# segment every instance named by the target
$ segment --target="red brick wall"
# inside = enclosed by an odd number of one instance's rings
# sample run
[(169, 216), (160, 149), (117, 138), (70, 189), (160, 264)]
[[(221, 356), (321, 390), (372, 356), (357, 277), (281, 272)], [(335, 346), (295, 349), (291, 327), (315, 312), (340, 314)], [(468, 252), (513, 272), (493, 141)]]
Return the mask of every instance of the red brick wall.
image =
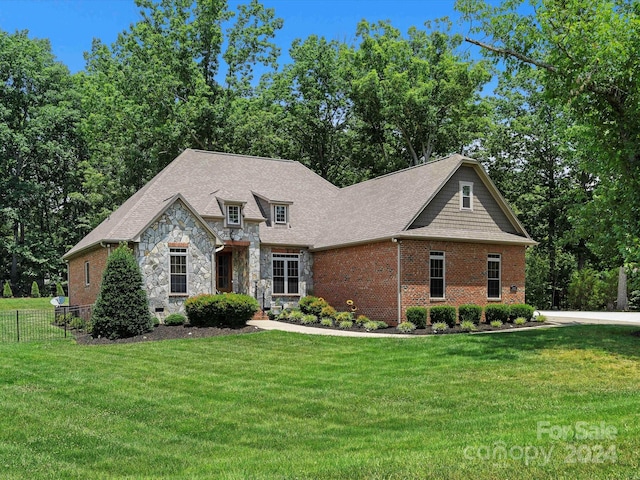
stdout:
[(365, 315), (375, 320), (397, 321), (397, 244), (390, 241), (375, 243), (315, 252), (313, 266), (314, 295), (322, 297), (339, 311), (347, 311), (346, 301), (351, 299), (358, 308), (356, 313)]
[[(94, 303), (100, 290), (100, 286), (108, 255), (108, 249), (98, 246), (97, 247), (69, 260), (69, 305), (88, 305)], [(89, 261), (90, 277), (90, 284), (85, 286), (85, 262)]]
[[(457, 306), (472, 303), (482, 306), (495, 302), (487, 300), (487, 257), (489, 253), (501, 254), (501, 271), (502, 303), (524, 303), (525, 283), (525, 246), (497, 245), (434, 241), (401, 240), (401, 271), (402, 317), (405, 318), (406, 307), (417, 305), (430, 307), (443, 304)], [(445, 300), (429, 300), (429, 254), (432, 250), (445, 252)], [(511, 285), (516, 285), (518, 291), (512, 294), (510, 290)]]

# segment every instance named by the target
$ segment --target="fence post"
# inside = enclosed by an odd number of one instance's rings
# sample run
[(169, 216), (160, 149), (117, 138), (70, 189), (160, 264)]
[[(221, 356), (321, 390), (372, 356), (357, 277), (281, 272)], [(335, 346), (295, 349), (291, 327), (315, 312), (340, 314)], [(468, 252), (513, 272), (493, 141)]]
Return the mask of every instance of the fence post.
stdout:
[(19, 310), (16, 310), (16, 317), (17, 339), (17, 343), (21, 342), (20, 341), (20, 335), (19, 316)]

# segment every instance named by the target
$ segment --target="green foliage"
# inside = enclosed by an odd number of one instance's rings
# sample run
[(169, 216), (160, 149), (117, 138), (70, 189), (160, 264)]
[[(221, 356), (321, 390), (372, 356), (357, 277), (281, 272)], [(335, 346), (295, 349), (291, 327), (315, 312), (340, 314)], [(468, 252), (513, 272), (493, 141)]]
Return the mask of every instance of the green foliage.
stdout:
[(378, 321), (369, 321), (365, 323), (364, 322), (363, 326), (366, 331), (373, 331), (377, 330), (381, 328)]
[(96, 301), (92, 314), (93, 329), (92, 333), (95, 337), (100, 336), (112, 339), (127, 337), (144, 333), (151, 329), (151, 316), (149, 312), (147, 296), (142, 286), (142, 279), (139, 267), (130, 249), (125, 245), (121, 245), (109, 255), (103, 275), (100, 292)]
[(197, 327), (229, 327), (233, 328), (243, 326), (250, 320), (259, 309), (259, 305), (256, 299), (248, 295), (233, 293), (225, 293), (216, 295), (207, 294), (203, 294), (188, 298), (185, 302), (185, 308), (190, 324)]
[(355, 321), (355, 324), (359, 326), (363, 326), (366, 323), (370, 321), (370, 319), (364, 315), (358, 315)]
[(160, 325), (160, 321), (157, 316), (156, 318), (155, 316), (151, 318), (152, 327), (154, 328), (158, 327)]
[(478, 305), (470, 304), (467, 304), (459, 306), (458, 311), (459, 319), (461, 323), (467, 321), (469, 321), (475, 324), (479, 324), (482, 316), (482, 307)]
[(332, 318), (328, 317), (323, 317), (320, 322), (322, 326), (333, 327), (334, 325), (334, 321)]
[(497, 328), (502, 327), (503, 323), (502, 321), (498, 320), (494, 320), (490, 322), (491, 327)]
[(418, 328), (423, 329), (426, 327), (427, 317), (427, 308), (422, 306), (411, 306), (406, 309), (406, 320), (412, 323)]
[(613, 269), (606, 271), (598, 272), (588, 267), (574, 273), (568, 288), (568, 296), (569, 304), (572, 309), (583, 310), (601, 310), (605, 308), (612, 309), (614, 303), (617, 298), (617, 290), (618, 274), (617, 269)]
[(322, 308), (321, 315), (321, 317), (335, 319), (337, 312), (335, 308), (333, 307), (328, 305), (328, 306)]
[(351, 312), (339, 312), (335, 317), (336, 322), (348, 321), (352, 321), (353, 320), (353, 316)]
[(496, 303), (487, 305), (484, 310), (485, 314), (485, 319), (488, 324), (495, 320), (498, 320), (504, 323), (508, 322), (510, 317), (510, 309), (509, 305)]
[(541, 323), (545, 323), (547, 321), (547, 317), (544, 315), (541, 314), (534, 317), (534, 321)]
[(514, 324), (517, 325), (524, 325), (527, 321), (528, 320), (523, 317), (517, 317), (516, 319), (515, 317)]
[(318, 317), (315, 315), (311, 314), (307, 314), (302, 317), (302, 319), (300, 319), (300, 323), (304, 325), (309, 325), (313, 324), (318, 323)]
[(183, 325), (186, 321), (186, 317), (183, 315), (178, 313), (174, 313), (169, 315), (165, 318), (164, 324), (170, 326), (176, 326)]
[(431, 324), (443, 322), (447, 324), (451, 328), (456, 325), (456, 311), (455, 307), (447, 305), (439, 305), (431, 308), (430, 311)]
[(510, 310), (510, 318), (512, 319), (520, 317), (524, 318), (526, 322), (533, 317), (534, 312), (534, 308), (530, 305), (526, 304), (513, 304), (509, 306)]
[(349, 329), (353, 327), (353, 321), (351, 320), (342, 320), (337, 322), (340, 329)]
[(288, 320), (292, 311), (291, 309), (284, 309), (278, 314), (277, 319), (280, 320), (284, 321)]
[(277, 314), (273, 309), (266, 311), (268, 319), (273, 321), (277, 319), (279, 314)]
[(31, 287), (31, 295), (29, 295), (33, 298), (40, 298), (40, 292), (38, 284), (36, 281), (33, 281)]
[(465, 320), (460, 322), (460, 330), (464, 332), (469, 332), (478, 330), (477, 329), (476, 325), (473, 321), (469, 320)]
[(319, 317), (322, 315), (323, 309), (329, 307), (329, 304), (323, 299), (318, 297), (312, 296), (308, 296), (301, 298), (298, 304), (299, 309), (305, 314), (310, 314)]
[(400, 323), (396, 326), (397, 330), (403, 333), (413, 333), (416, 329), (416, 325), (413, 323), (409, 321), (405, 321)]
[(87, 327), (87, 322), (83, 319), (82, 318), (73, 316), (68, 323), (69, 328), (72, 329), (76, 330), (81, 331), (85, 330)]
[(13, 293), (9, 281), (5, 281), (3, 288), (3, 298), (13, 298)]
[(432, 323), (432, 331), (435, 333), (442, 332), (448, 330), (449, 326), (446, 322), (435, 322), (437, 323)]
[(296, 309), (291, 311), (288, 316), (288, 320), (298, 323), (302, 323), (301, 322), (305, 315), (302, 311)]
[(57, 282), (56, 285), (56, 296), (60, 297), (61, 295), (62, 297), (66, 296), (65, 292), (61, 283), (62, 282)]

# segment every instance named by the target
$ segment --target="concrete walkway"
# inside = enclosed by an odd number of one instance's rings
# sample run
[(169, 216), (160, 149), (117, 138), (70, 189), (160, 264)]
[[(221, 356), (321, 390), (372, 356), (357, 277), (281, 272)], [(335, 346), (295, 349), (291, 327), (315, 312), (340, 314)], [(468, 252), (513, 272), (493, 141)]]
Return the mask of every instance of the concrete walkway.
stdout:
[(546, 316), (550, 322), (565, 324), (580, 324), (623, 325), (633, 325), (640, 326), (640, 312), (591, 312), (569, 311), (540, 311), (540, 313)]

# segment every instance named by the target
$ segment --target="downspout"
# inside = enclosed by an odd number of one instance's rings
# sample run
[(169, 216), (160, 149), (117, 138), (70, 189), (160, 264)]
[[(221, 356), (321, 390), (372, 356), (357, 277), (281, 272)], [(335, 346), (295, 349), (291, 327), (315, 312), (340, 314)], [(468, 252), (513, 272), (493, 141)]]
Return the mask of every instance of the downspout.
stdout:
[(400, 324), (402, 320), (401, 319), (401, 299), (402, 301), (401, 292), (401, 242), (396, 238), (392, 238), (392, 242), (397, 243), (397, 323)]

